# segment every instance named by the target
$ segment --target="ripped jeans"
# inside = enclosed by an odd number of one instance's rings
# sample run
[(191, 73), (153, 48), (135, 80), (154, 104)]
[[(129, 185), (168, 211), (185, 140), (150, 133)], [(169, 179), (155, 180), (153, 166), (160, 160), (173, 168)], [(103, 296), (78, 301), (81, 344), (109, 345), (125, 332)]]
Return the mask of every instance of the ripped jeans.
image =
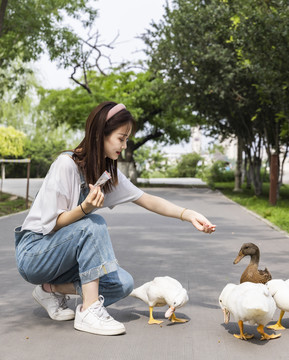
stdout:
[(115, 257), (107, 227), (105, 220), (100, 215), (94, 214), (89, 214), (83, 218), (50, 234), (44, 235), (26, 230), (21, 231), (20, 227), (15, 229), (16, 260), (19, 272), (26, 281), (33, 284), (41, 284), (45, 283), (56, 284), (73, 283), (78, 293), (82, 296), (81, 285), (99, 279), (99, 294), (103, 295), (105, 300), (104, 305), (107, 306), (129, 295), (133, 288), (133, 279), (131, 275), (119, 266)]

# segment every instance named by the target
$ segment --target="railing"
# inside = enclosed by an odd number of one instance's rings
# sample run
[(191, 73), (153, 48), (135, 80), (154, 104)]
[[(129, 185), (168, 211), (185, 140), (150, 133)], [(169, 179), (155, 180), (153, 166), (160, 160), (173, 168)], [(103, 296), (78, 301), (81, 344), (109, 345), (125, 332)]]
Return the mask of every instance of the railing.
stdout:
[(27, 163), (27, 177), (26, 196), (26, 208), (28, 208), (29, 189), (30, 170), (30, 167), (31, 159), (29, 158), (25, 159), (0, 159), (1, 167), (1, 191), (2, 193), (3, 183), (3, 182), (5, 178), (5, 163)]

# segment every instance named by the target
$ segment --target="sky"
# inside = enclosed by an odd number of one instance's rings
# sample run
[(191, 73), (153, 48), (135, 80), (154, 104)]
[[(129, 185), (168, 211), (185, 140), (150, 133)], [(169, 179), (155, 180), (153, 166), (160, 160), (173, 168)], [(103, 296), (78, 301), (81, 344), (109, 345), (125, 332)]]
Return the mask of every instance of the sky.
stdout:
[[(119, 34), (113, 50), (109, 52), (110, 57), (113, 62), (119, 63), (124, 60), (131, 60), (144, 59), (144, 53), (141, 51), (145, 46), (142, 40), (137, 38), (149, 28), (152, 21), (158, 22), (162, 17), (164, 13), (164, 6), (167, 0), (100, 0), (91, 2), (99, 11), (99, 15), (96, 21), (96, 26), (100, 34), (99, 43), (110, 43)], [(71, 71), (67, 70), (68, 71), (57, 69), (57, 65), (50, 62), (48, 56), (43, 56), (35, 65), (39, 72), (38, 76), (42, 84), (48, 88), (64, 88), (68, 87), (70, 83), (69, 78)], [(78, 32), (82, 33), (79, 27)]]
[[(118, 63), (124, 60), (132, 61), (146, 58), (142, 50), (145, 46), (142, 40), (136, 38), (151, 27), (152, 20), (158, 23), (163, 16), (166, 0), (99, 0), (93, 2), (99, 11), (99, 15), (96, 21), (96, 26), (100, 35), (99, 42), (104, 43), (109, 43), (119, 34), (114, 48), (109, 54), (112, 61)], [(72, 83), (69, 79), (72, 70), (65, 70), (57, 69), (56, 64), (50, 62), (48, 56), (44, 56), (34, 65), (38, 71), (38, 78), (44, 87), (57, 89), (69, 87)], [(192, 151), (192, 145), (186, 143), (182, 144), (166, 147), (166, 152), (173, 154), (177, 154), (186, 153)]]

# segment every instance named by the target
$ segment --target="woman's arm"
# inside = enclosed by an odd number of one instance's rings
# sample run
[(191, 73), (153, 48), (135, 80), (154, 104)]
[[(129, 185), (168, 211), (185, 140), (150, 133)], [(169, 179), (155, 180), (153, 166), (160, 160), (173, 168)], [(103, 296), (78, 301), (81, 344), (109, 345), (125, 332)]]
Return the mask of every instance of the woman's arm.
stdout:
[(179, 219), (190, 222), (200, 231), (207, 233), (211, 233), (215, 231), (216, 226), (211, 224), (212, 223), (201, 214), (193, 210), (184, 208), (176, 205), (160, 197), (159, 197), (145, 193), (137, 200), (134, 203), (156, 213), (161, 215)]
[(71, 210), (62, 212), (58, 217), (53, 231), (56, 231), (63, 227), (68, 225), (82, 218), (87, 214), (94, 210), (96, 208), (102, 207), (104, 199), (104, 195), (101, 190), (100, 186), (95, 187), (90, 184), (90, 191), (88, 195), (81, 205), (79, 205)]

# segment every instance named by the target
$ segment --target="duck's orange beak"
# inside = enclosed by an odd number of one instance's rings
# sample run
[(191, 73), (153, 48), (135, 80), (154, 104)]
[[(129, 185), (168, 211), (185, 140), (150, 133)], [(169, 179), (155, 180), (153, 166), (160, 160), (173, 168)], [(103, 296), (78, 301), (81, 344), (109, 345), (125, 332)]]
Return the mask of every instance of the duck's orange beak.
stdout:
[(224, 319), (224, 323), (227, 324), (229, 323), (230, 319), (230, 313), (227, 309), (223, 309)]
[(233, 264), (237, 264), (245, 255), (240, 251), (238, 255), (235, 259), (233, 263)]
[(166, 311), (165, 316), (166, 318), (170, 318), (174, 312), (175, 311), (175, 307), (172, 306)]

